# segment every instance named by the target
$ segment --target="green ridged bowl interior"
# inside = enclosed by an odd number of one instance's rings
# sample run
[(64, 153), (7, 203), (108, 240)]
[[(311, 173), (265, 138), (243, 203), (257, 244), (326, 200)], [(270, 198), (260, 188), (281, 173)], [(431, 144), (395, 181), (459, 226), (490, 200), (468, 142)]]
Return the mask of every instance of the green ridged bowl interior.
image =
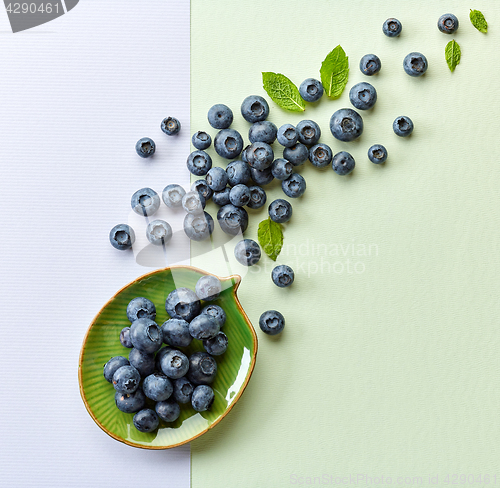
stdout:
[[(219, 304), (224, 310), (228, 318), (222, 329), (228, 338), (228, 349), (223, 355), (216, 357), (218, 369), (216, 378), (212, 385), (216, 397), (210, 411), (198, 413), (189, 405), (181, 405), (181, 414), (178, 420), (168, 424), (161, 421), (157, 431), (150, 433), (140, 433), (133, 425), (133, 414), (126, 414), (117, 409), (114, 399), (115, 389), (103, 378), (103, 366), (113, 356), (128, 356), (130, 350), (122, 346), (119, 340), (120, 331), (130, 324), (126, 315), (127, 304), (135, 297), (143, 296), (153, 301), (157, 311), (156, 322), (160, 325), (169, 318), (164, 305), (168, 294), (175, 288), (186, 287), (194, 290), (197, 280), (208, 273), (192, 267), (178, 266), (155, 271), (139, 278), (123, 288), (106, 303), (90, 325), (82, 347), (79, 364), (79, 381), (81, 396), (90, 415), (103, 430), (115, 439), (135, 447), (153, 449), (165, 449), (184, 444), (203, 434), (213, 427), (225, 416), (240, 397), (253, 371), (257, 350), (257, 338), (254, 330), (235, 294), (241, 280), (239, 275), (221, 279), (223, 291), (217, 300), (210, 302), (202, 302), (202, 307), (208, 303)], [(180, 349), (188, 355), (203, 348), (201, 341), (193, 340), (189, 347)]]

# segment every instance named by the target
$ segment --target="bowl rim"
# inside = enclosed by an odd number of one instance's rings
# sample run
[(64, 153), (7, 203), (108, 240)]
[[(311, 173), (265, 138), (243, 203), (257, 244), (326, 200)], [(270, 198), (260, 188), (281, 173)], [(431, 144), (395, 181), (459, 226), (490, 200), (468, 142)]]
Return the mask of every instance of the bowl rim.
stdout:
[[(90, 324), (84, 337), (79, 356), (78, 369), (78, 378), (80, 394), (86, 409), (96, 424), (111, 437), (119, 441), (132, 447), (145, 449), (158, 450), (164, 450), (169, 449), (183, 445), (201, 436), (217, 425), (229, 412), (237, 402), (246, 388), (254, 369), (255, 365), (258, 346), (258, 339), (254, 328), (246, 313), (241, 305), (237, 295), (237, 291), (241, 282), (241, 276), (235, 274), (221, 278), (214, 274), (193, 266), (183, 265), (175, 265), (152, 271), (138, 277), (121, 288), (103, 305)], [(85, 347), (89, 334), (97, 319), (108, 304), (115, 299), (118, 294), (133, 284), (139, 281), (158, 273), (173, 269), (182, 269), (194, 271), (204, 275), (211, 275), (216, 277), (222, 281), (231, 280), (235, 283), (232, 288), (232, 292), (237, 308), (242, 314), (251, 331), (254, 350), (251, 358), (251, 362), (244, 382), (237, 395), (221, 416), (211, 424), (199, 433), (184, 441), (166, 446), (149, 446), (135, 443), (122, 438), (116, 435), (105, 428), (95, 416), (88, 403), (84, 391), (82, 377), (82, 364)]]

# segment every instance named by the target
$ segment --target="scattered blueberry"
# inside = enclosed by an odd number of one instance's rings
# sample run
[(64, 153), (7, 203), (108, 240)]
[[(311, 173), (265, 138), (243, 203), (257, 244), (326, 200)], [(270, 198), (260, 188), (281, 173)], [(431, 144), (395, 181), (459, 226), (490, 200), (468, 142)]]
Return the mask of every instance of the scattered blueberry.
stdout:
[(360, 115), (355, 111), (351, 109), (338, 109), (332, 116), (330, 120), (330, 129), (334, 137), (340, 141), (349, 142), (359, 137), (363, 131), (363, 121)]
[(206, 175), (212, 166), (212, 160), (209, 154), (202, 150), (198, 150), (191, 152), (187, 159), (187, 168), (193, 175), (198, 176), (202, 176)]
[(403, 65), (405, 72), (409, 75), (413, 77), (419, 77), (425, 73), (428, 67), (428, 63), (426, 57), (422, 54), (417, 52), (414, 52), (407, 54), (403, 61)]
[(271, 122), (266, 120), (266, 121), (255, 122), (250, 126), (248, 136), (250, 143), (259, 142), (264, 142), (268, 144), (272, 144), (276, 140), (277, 134), (277, 128), (275, 124)]
[(251, 195), (248, 186), (242, 184), (238, 184), (233, 187), (230, 192), (230, 203), (238, 207), (242, 207), (248, 204), (250, 200)]
[(153, 140), (147, 137), (143, 138), (136, 142), (135, 148), (138, 155), (143, 158), (147, 158), (151, 156), (155, 153), (156, 146)]
[(186, 347), (191, 344), (192, 338), (189, 332), (189, 324), (186, 320), (182, 319), (175, 318), (171, 318), (163, 323), (161, 328), (162, 332), (163, 342), (173, 347)]
[(250, 169), (253, 181), (258, 185), (262, 185), (261, 186), (269, 184), (275, 178), (273, 177), (271, 168), (270, 167), (263, 170), (260, 170), (252, 168)]
[(120, 335), (120, 342), (124, 347), (128, 348), (132, 348), (133, 346), (130, 339), (130, 327), (125, 327), (121, 330)]
[(279, 287), (288, 287), (293, 283), (294, 279), (294, 273), (291, 267), (284, 265), (279, 265), (272, 269), (272, 279), (275, 284)]
[(377, 93), (375, 89), (371, 84), (364, 82), (354, 85), (351, 89), (349, 95), (350, 100), (353, 106), (358, 109), (363, 110), (367, 110), (373, 107), (376, 102), (377, 98)]
[(226, 205), (230, 203), (230, 201), (229, 196), (231, 188), (227, 187), (220, 191), (215, 191), (212, 196), (212, 199), (215, 204), (221, 207)]
[(220, 328), (222, 328), (226, 320), (226, 315), (224, 311), (220, 306), (212, 304), (206, 306), (202, 309), (201, 314), (205, 314), (209, 315), (215, 319), (218, 323)]
[(237, 261), (241, 264), (245, 266), (252, 266), (258, 263), (261, 257), (261, 250), (259, 245), (256, 241), (249, 239), (244, 239), (237, 243), (234, 249), (234, 254)]
[(219, 324), (217, 320), (211, 316), (207, 314), (200, 314), (192, 320), (189, 324), (189, 334), (196, 339), (201, 339), (199, 340), (207, 339), (213, 337), (218, 333), (220, 328)]
[(251, 177), (250, 166), (246, 162), (239, 160), (232, 162), (228, 164), (226, 168), (226, 172), (228, 177), (228, 182), (231, 187), (240, 184), (248, 185), (251, 181)]
[(216, 276), (210, 275), (207, 275), (200, 277), (196, 284), (195, 289), (196, 294), (200, 300), (211, 301), (216, 300), (219, 296), (222, 290), (222, 285), (220, 281)]
[(278, 143), (285, 147), (292, 147), (297, 143), (298, 139), (298, 133), (296, 129), (293, 125), (289, 124), (284, 124), (278, 129), (277, 133), (277, 137)]
[(217, 214), (217, 219), (222, 230), (226, 233), (232, 235), (236, 235), (239, 233), (244, 233), (248, 226), (248, 214), (244, 208), (234, 206), (231, 203), (220, 208)]
[(170, 136), (177, 134), (180, 131), (181, 127), (179, 120), (173, 117), (166, 117), (161, 123), (161, 130), (166, 134)]
[(260, 96), (254, 96), (247, 96), (242, 103), (241, 108), (241, 113), (245, 120), (251, 123), (262, 121), (266, 119), (269, 113), (269, 108), (268, 104), (266, 100)]
[(224, 189), (227, 185), (228, 181), (228, 176), (226, 172), (223, 168), (219, 167), (213, 167), (206, 176), (206, 181), (209, 187), (214, 191), (220, 191)]
[(160, 419), (166, 422), (173, 422), (179, 418), (180, 414), (180, 407), (175, 401), (167, 400), (156, 403), (155, 408), (156, 413)]
[(218, 155), (226, 159), (234, 159), (239, 156), (243, 148), (243, 140), (239, 132), (235, 130), (231, 129), (224, 129), (219, 131), (215, 137), (214, 142), (214, 147)]
[(200, 412), (210, 410), (214, 400), (214, 394), (213, 389), (206, 385), (198, 385), (194, 390), (192, 396), (191, 402), (192, 406), (195, 411)]
[(278, 158), (273, 161), (271, 168), (272, 174), (276, 179), (280, 180), (284, 180), (288, 178), (293, 172), (293, 167), (294, 167), (292, 163), (286, 159), (282, 158)]
[(139, 318), (132, 323), (130, 330), (130, 338), (134, 348), (138, 349), (143, 352), (148, 354), (152, 354), (159, 350), (163, 342), (163, 337), (160, 329), (154, 321), (148, 318)]
[(184, 221), (183, 225), (184, 231), (188, 238), (195, 241), (199, 241), (207, 239), (212, 233), (214, 229), (214, 222), (212, 216), (206, 212), (194, 214), (192, 213), (186, 215)]
[(195, 148), (199, 150), (204, 150), (210, 147), (212, 141), (211, 136), (207, 133), (203, 131), (197, 131), (192, 137), (192, 143)]
[(375, 164), (380, 164), (385, 162), (387, 158), (387, 152), (386, 148), (382, 145), (378, 144), (375, 144), (370, 147), (368, 151), (368, 156), (369, 160)]
[(151, 432), (158, 428), (159, 422), (156, 412), (150, 409), (142, 409), (134, 415), (133, 419), (133, 423), (136, 429), (144, 433)]
[(142, 389), (138, 388), (135, 392), (129, 394), (123, 393), (115, 392), (115, 404), (119, 410), (125, 413), (133, 413), (137, 412), (143, 408), (146, 403), (146, 399)]
[(259, 321), (259, 326), (263, 332), (269, 335), (275, 335), (280, 333), (283, 331), (285, 324), (285, 320), (282, 314), (275, 310), (269, 310), (261, 314)]
[(451, 14), (443, 14), (438, 20), (437, 26), (440, 31), (447, 34), (451, 34), (455, 32), (459, 27), (459, 23), (458, 19), (455, 15)]
[(141, 377), (145, 377), (153, 373), (155, 366), (155, 358), (154, 354), (145, 353), (136, 348), (132, 348), (129, 354), (129, 360), (130, 364), (138, 370)]
[(182, 199), (186, 192), (183, 187), (177, 184), (170, 184), (165, 187), (162, 193), (162, 197), (163, 201), (167, 207), (172, 208), (176, 208), (181, 207), (182, 203)]
[(359, 66), (362, 73), (368, 76), (374, 75), (380, 71), (381, 67), (381, 62), (378, 56), (371, 54), (367, 54), (361, 58)]
[(181, 202), (184, 209), (187, 213), (192, 214), (201, 214), (206, 204), (205, 198), (197, 191), (188, 191), (183, 197)]
[(132, 323), (140, 318), (147, 318), (151, 320), (154, 320), (156, 316), (156, 308), (153, 302), (148, 299), (144, 297), (136, 297), (129, 302), (127, 306), (126, 312), (128, 320)]
[(264, 142), (256, 142), (251, 144), (247, 151), (247, 155), (248, 163), (251, 168), (258, 170), (262, 170), (266, 169), (271, 166), (274, 158), (274, 154), (273, 150), (270, 145)]
[(399, 36), (402, 30), (402, 25), (400, 21), (394, 18), (388, 18), (383, 24), (383, 32), (386, 36), (391, 37), (395, 37)]
[(206, 202), (207, 201), (213, 196), (213, 191), (208, 185), (205, 179), (199, 179), (194, 182), (191, 186), (191, 191), (197, 191), (202, 195)]
[(217, 364), (213, 357), (205, 352), (198, 351), (192, 354), (189, 359), (189, 369), (187, 375), (190, 382), (196, 385), (203, 384), (211, 384), (215, 378), (217, 371)]
[(268, 208), (268, 212), (271, 219), (275, 222), (279, 223), (283, 223), (287, 222), (291, 219), (292, 215), (292, 205), (287, 201), (283, 199), (277, 199), (270, 204)]
[(167, 376), (172, 379), (177, 379), (183, 376), (185, 376), (188, 371), (189, 367), (189, 361), (186, 355), (180, 351), (173, 349), (164, 354), (160, 362), (160, 367), (162, 372)]
[(145, 396), (149, 398), (154, 401), (159, 402), (167, 400), (172, 395), (173, 391), (173, 387), (172, 383), (168, 377), (161, 373), (153, 373), (145, 378), (142, 386)]
[(414, 127), (412, 120), (406, 116), (400, 116), (395, 119), (393, 123), (393, 130), (395, 134), (401, 137), (406, 137), (410, 135), (413, 131)]
[(172, 229), (170, 225), (165, 221), (161, 220), (154, 220), (147, 225), (146, 231), (146, 235), (149, 242), (154, 245), (160, 246), (166, 244), (171, 240), (172, 236)]
[(309, 153), (309, 159), (315, 167), (322, 168), (328, 166), (331, 162), (333, 154), (331, 148), (327, 145), (323, 143), (319, 143), (310, 148)]
[(217, 335), (212, 338), (203, 340), (203, 345), (206, 351), (210, 354), (214, 356), (221, 355), (227, 350), (228, 344), (228, 338), (223, 332), (219, 332)]
[(112, 383), (116, 391), (120, 393), (132, 393), (138, 389), (141, 377), (137, 369), (130, 365), (124, 365), (117, 369), (114, 373), (112, 379)]
[(201, 306), (200, 301), (193, 291), (184, 287), (180, 287), (170, 292), (166, 299), (165, 308), (170, 317), (183, 319), (189, 322), (200, 313)]
[(322, 96), (324, 91), (322, 83), (318, 80), (313, 78), (309, 78), (304, 80), (299, 87), (299, 92), (301, 96), (305, 101), (310, 102), (315, 102), (319, 100)]
[(150, 216), (154, 214), (158, 209), (160, 205), (160, 197), (155, 191), (150, 188), (142, 188), (134, 193), (131, 199), (131, 206), (135, 213), (142, 216)]
[(233, 114), (230, 108), (223, 104), (216, 104), (209, 109), (207, 118), (209, 123), (213, 128), (220, 129), (227, 129), (231, 124), (233, 120)]
[(247, 205), (250, 209), (257, 209), (261, 207), (266, 203), (267, 197), (265, 191), (259, 186), (249, 186), (250, 196), (250, 200)]
[(129, 225), (125, 224), (118, 224), (112, 228), (109, 235), (109, 239), (112, 246), (117, 249), (121, 250), (125, 250), (130, 249), (135, 241), (135, 234), (133, 230)]
[(332, 168), (337, 174), (342, 176), (348, 174), (352, 172), (355, 166), (355, 161), (351, 154), (345, 151), (342, 151), (334, 155), (332, 159)]
[(194, 387), (185, 376), (173, 381), (173, 396), (176, 402), (183, 404), (189, 403), (191, 399), (192, 394)]
[(311, 120), (302, 120), (297, 124), (296, 129), (298, 133), (298, 139), (300, 143), (307, 145), (313, 145), (317, 143), (321, 135), (321, 130), (317, 123)]
[(122, 356), (115, 356), (108, 361), (105, 365), (103, 370), (103, 374), (106, 380), (111, 383), (113, 379), (114, 374), (120, 367), (125, 366), (130, 364), (126, 358)]
[(293, 198), (297, 198), (303, 195), (306, 189), (306, 182), (304, 178), (298, 173), (294, 173), (287, 179), (282, 181), (282, 190), (288, 197)]
[(307, 159), (309, 154), (309, 150), (305, 145), (300, 143), (296, 143), (296, 144), (290, 147), (286, 147), (283, 152), (283, 157), (289, 161), (295, 166), (302, 165)]

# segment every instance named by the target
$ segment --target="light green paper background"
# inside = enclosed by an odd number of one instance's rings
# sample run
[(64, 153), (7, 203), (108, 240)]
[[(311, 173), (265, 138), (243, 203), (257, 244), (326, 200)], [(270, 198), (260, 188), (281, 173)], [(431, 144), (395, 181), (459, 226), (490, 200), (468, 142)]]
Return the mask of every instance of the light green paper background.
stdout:
[[(349, 86), (338, 101), (325, 98), (301, 114), (284, 112), (271, 102), (270, 118), (276, 125), (311, 118), (320, 124), (324, 141), (336, 152), (348, 149), (357, 161), (353, 176), (339, 177), (330, 169), (316, 170), (309, 162), (298, 170), (307, 179), (307, 191), (301, 199), (292, 201), (295, 214), (285, 229), (285, 249), (277, 262), (290, 264), (296, 271), (296, 281), (290, 289), (275, 288), (270, 279), (271, 261), (265, 256), (261, 262), (267, 269), (245, 275), (238, 296), (257, 330), (260, 313), (275, 308), (286, 316), (286, 328), (281, 338), (272, 340), (258, 330), (259, 350), (254, 374), (240, 402), (219, 426), (192, 443), (192, 486), (196, 488), (225, 487), (279, 487), (308, 482), (307, 477), (363, 475), (388, 479), (422, 477), (422, 484), (429, 484), (428, 475), (439, 476), (437, 486), (447, 486), (445, 475), (490, 475), (490, 484), (473, 482), (474, 487), (500, 485), (499, 361), (498, 300), (500, 230), (499, 85), (500, 7), (494, 1), (466, 2), (276, 1), (255, 0), (250, 2), (191, 0), (191, 131), (206, 130), (215, 136), (206, 119), (207, 109), (215, 103), (226, 103), (235, 113), (234, 127), (246, 137), (249, 126), (238, 113), (241, 102), (249, 93), (266, 96), (261, 84), (261, 71), (281, 72), (298, 84), (307, 77), (319, 77), (319, 67), (326, 54), (340, 43), (350, 58)], [(348, 91), (356, 82), (370, 81), (379, 92), (375, 109), (362, 113), (366, 127), (360, 140), (344, 144), (334, 140), (329, 130), (329, 118), (336, 109), (349, 106)], [(422, 51), (429, 60), (426, 76), (414, 80), (402, 71), (402, 58), (411, 51)], [(357, 69), (361, 55), (374, 52), (383, 60), (380, 75), (368, 79)], [(454, 37), (462, 48), (462, 63), (451, 74), (444, 59), (445, 44)], [(443, 35), (435, 27), (439, 15), (451, 11), (459, 17), (460, 27), (455, 36)], [(415, 131), (409, 139), (398, 138), (391, 130), (394, 117), (405, 114), (414, 119)], [(367, 161), (366, 151), (373, 143), (384, 143), (390, 155), (386, 165), (379, 167)], [(475, 30), (468, 19), (469, 7), (482, 9), (491, 27), (487, 36)], [(380, 27), (387, 17), (396, 17), (404, 23), (401, 38), (389, 39), (383, 35)], [(223, 262), (201, 256), (192, 263), (222, 275), (229, 274)], [(246, 237), (256, 239), (258, 222), (266, 217), (266, 210), (252, 211)], [(268, 186), (268, 201), (284, 196), (276, 182)], [(336, 257), (314, 247), (322, 243), (340, 251)], [(227, 165), (210, 149), (215, 165)], [(327, 261), (336, 267), (330, 272), (321, 264)], [(207, 209), (215, 218), (216, 208), (212, 202)]]

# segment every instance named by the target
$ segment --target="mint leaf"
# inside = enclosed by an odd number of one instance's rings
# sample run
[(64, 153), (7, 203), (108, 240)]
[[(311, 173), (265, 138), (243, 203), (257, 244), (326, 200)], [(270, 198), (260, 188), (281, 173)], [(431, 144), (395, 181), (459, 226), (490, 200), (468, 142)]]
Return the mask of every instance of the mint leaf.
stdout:
[(470, 20), (473, 26), (478, 30), (483, 33), (487, 33), (487, 28), (488, 26), (484, 16), (481, 11), (477, 10), (472, 10), (471, 8), (470, 15)]
[(447, 43), (445, 50), (445, 58), (449, 68), (452, 73), (460, 62), (461, 56), (461, 50), (459, 45), (454, 39)]
[(348, 81), (349, 67), (348, 59), (342, 47), (338, 44), (326, 57), (321, 66), (320, 73), (323, 86), (327, 95), (334, 99), (339, 98), (346, 86)]
[(280, 253), (283, 245), (283, 237), (282, 226), (269, 218), (260, 222), (258, 229), (258, 237), (259, 243), (268, 256), (274, 261), (276, 261), (277, 257)]
[(283, 109), (291, 111), (300, 112), (305, 110), (305, 103), (300, 95), (297, 87), (285, 76), (279, 73), (267, 72), (262, 72), (263, 82), (263, 86), (267, 93), (273, 101)]

